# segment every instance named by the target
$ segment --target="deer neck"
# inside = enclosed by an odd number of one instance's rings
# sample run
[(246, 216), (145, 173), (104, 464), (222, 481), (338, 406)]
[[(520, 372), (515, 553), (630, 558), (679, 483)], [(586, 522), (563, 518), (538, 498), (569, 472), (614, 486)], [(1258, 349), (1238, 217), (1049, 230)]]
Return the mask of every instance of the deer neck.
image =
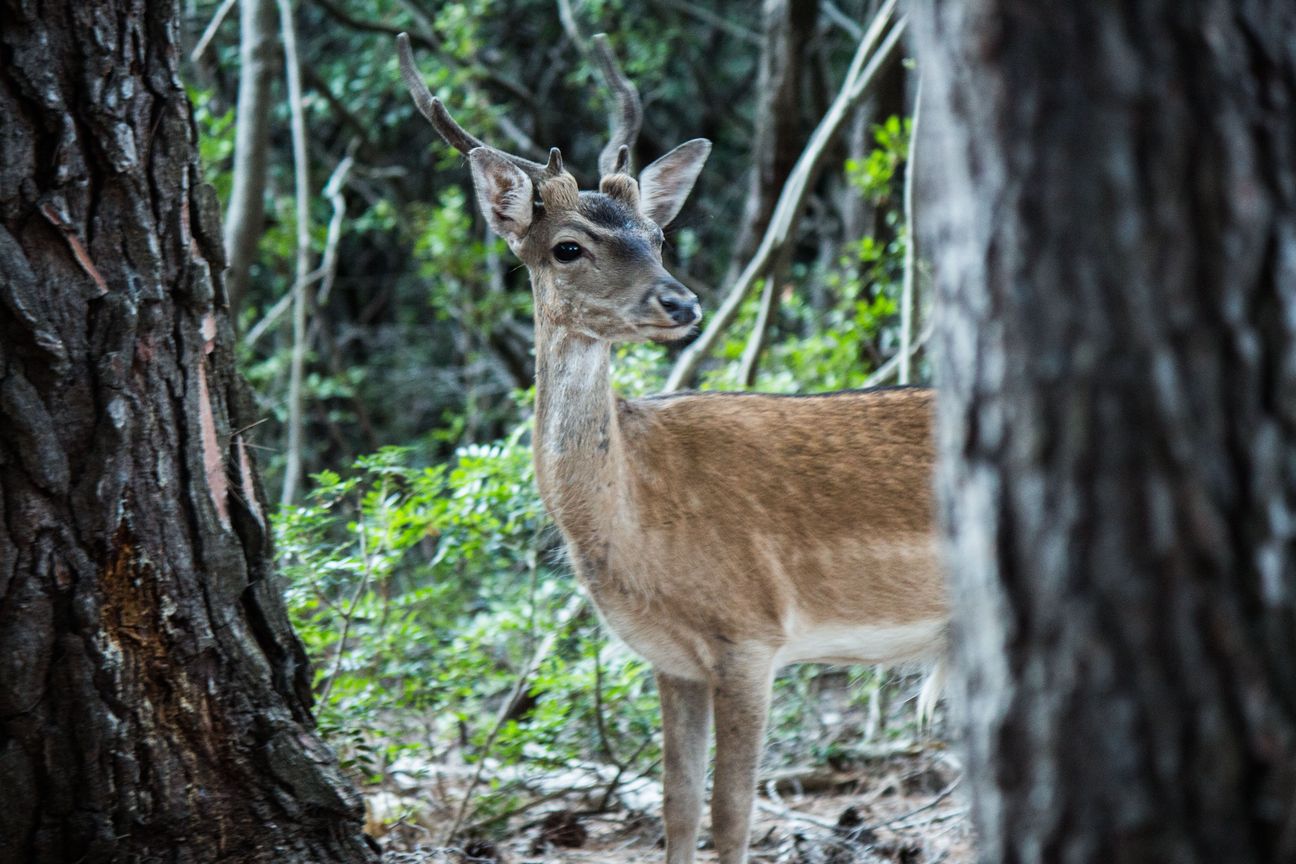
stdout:
[(610, 382), (610, 346), (536, 316), (536, 409), (533, 439), (537, 481), (544, 502), (578, 555), (592, 559), (586, 563), (594, 565), (605, 555), (612, 521), (620, 509), (623, 465), (623, 443), (618, 423), (616, 401)]

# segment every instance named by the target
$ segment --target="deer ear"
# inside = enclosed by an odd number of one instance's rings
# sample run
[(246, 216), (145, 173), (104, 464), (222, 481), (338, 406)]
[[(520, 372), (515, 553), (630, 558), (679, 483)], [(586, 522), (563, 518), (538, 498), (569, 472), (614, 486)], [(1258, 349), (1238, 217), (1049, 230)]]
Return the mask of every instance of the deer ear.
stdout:
[(505, 158), (486, 147), (477, 147), (470, 151), (469, 158), (478, 203), (491, 229), (506, 240), (512, 246), (525, 236), (532, 222), (534, 193), (532, 182), (522, 170)]
[(683, 143), (642, 170), (639, 177), (640, 209), (642, 214), (664, 228), (674, 219), (682, 207), (698, 176), (710, 152), (712, 144), (708, 140), (698, 138)]

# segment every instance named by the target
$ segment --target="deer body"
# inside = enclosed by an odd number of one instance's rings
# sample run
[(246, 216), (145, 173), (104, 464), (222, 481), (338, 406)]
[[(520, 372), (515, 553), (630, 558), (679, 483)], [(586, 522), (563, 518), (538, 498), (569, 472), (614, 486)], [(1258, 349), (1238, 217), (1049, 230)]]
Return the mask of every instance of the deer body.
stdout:
[[(930, 488), (933, 458), (931, 392), (913, 387), (799, 397), (747, 394), (684, 394), (635, 400), (617, 398), (610, 384), (610, 346), (615, 341), (673, 340), (690, 333), (699, 317), (696, 298), (661, 266), (662, 228), (676, 215), (710, 149), (708, 142), (688, 141), (632, 178), (627, 173), (624, 122), (602, 159), (600, 192), (579, 192), (555, 148), (545, 166), (488, 148), (459, 128), (423, 84), (403, 43), (401, 68), (418, 104), (445, 139), (469, 155), (481, 211), (529, 268), (535, 304), (536, 362), (535, 468), (541, 496), (567, 542), (575, 571), (609, 628), (653, 665), (662, 700), (668, 864), (693, 862), (703, 800), (709, 724), (718, 729), (711, 825), (721, 864), (745, 862), (752, 803), (774, 672), (785, 663), (808, 661), (887, 663), (940, 657), (948, 615), (936, 551)], [(621, 98), (622, 115), (637, 129), (637, 98), (600, 42), (605, 73)]]

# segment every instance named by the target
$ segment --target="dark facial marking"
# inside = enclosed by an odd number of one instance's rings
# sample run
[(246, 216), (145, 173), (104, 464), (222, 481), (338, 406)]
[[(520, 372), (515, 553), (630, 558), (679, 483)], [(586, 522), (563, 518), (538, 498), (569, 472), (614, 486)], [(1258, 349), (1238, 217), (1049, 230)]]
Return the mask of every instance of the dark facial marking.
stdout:
[(636, 216), (628, 207), (601, 193), (582, 193), (580, 203), (580, 213), (594, 224), (614, 230), (621, 230), (637, 226), (638, 220)]

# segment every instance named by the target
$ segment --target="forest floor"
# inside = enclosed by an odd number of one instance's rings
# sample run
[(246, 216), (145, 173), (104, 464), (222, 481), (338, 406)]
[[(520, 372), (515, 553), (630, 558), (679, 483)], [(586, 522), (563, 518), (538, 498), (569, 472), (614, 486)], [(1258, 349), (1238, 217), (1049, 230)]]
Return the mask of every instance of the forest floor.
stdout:
[[(877, 864), (970, 864), (976, 857), (958, 763), (938, 742), (923, 747), (899, 745), (886, 752), (878, 751), (847, 770), (824, 768), (780, 772), (765, 779), (757, 801), (750, 858), (753, 864)], [(590, 813), (587, 803), (574, 795), (570, 800), (553, 799), (545, 812), (532, 812), (510, 824), (504, 838), (451, 850), (426, 845), (428, 831), (399, 825), (384, 838), (384, 864), (476, 864), (493, 861), (502, 864), (658, 864), (664, 857), (659, 797), (647, 806)], [(704, 819), (700, 864), (715, 862)]]

